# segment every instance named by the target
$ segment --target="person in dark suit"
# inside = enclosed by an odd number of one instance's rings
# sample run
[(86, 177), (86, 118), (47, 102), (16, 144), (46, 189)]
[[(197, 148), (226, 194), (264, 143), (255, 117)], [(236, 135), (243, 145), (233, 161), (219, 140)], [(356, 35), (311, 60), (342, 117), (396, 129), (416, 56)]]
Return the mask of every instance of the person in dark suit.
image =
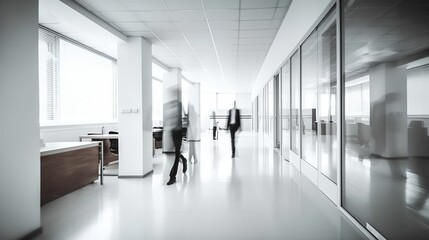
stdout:
[(187, 159), (182, 155), (180, 151), (182, 143), (183, 132), (181, 127), (177, 127), (172, 130), (172, 136), (174, 144), (175, 150), (175, 160), (172, 168), (169, 175), (170, 178), (166, 185), (170, 185), (176, 182), (176, 177), (178, 169), (178, 167), (180, 159), (182, 160), (183, 168), (183, 173), (186, 173), (187, 169)]
[(236, 108), (236, 103), (234, 100), (234, 107), (231, 109), (230, 109), (228, 113), (227, 128), (228, 129), (230, 130), (231, 138), (232, 154), (232, 158), (235, 158), (235, 134), (237, 130), (240, 130), (241, 123), (240, 122), (240, 113), (239, 109)]
[[(181, 114), (181, 102), (177, 100), (172, 100), (164, 105), (165, 110), (168, 116), (164, 128), (171, 131), (171, 136), (173, 141), (175, 153), (175, 159), (169, 175), (169, 180), (166, 185), (174, 184), (176, 181), (176, 177), (180, 160), (182, 160), (183, 168), (183, 173), (186, 173), (187, 169), (187, 160), (181, 153), (181, 149), (183, 134), (182, 118)], [(174, 89), (170, 91), (175, 91)]]

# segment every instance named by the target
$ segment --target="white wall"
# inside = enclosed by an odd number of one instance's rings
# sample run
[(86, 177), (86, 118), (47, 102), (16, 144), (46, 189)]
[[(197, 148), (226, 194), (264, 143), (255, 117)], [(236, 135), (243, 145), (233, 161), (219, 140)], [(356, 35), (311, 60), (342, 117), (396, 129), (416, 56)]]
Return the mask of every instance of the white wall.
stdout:
[[(141, 177), (153, 170), (152, 155), (152, 51), (151, 44), (141, 37), (129, 37), (127, 43), (119, 44), (118, 49), (118, 62), (117, 66), (118, 72), (118, 92), (119, 124), (120, 139), (119, 140), (119, 149), (121, 158), (119, 168), (119, 177)], [(132, 109), (132, 113), (127, 112), (125, 114), (122, 110), (129, 110)]]
[(17, 239), (24, 236), (40, 227), (40, 159), (39, 136), (39, 109), (38, 104), (39, 100), (38, 85), (38, 1), (16, 0), (12, 1), (0, 1), (0, 107), (1, 111), (0, 124), (0, 131), (3, 137), (0, 138), (0, 162), (2, 167), (0, 177), (0, 239)]
[(289, 56), (294, 49), (307, 32), (318, 19), (327, 7), (328, 7), (331, 0), (293, 0), (291, 5), (266, 57), (253, 87), (252, 92), (252, 100), (256, 97), (266, 84), (270, 80), (287, 56)]

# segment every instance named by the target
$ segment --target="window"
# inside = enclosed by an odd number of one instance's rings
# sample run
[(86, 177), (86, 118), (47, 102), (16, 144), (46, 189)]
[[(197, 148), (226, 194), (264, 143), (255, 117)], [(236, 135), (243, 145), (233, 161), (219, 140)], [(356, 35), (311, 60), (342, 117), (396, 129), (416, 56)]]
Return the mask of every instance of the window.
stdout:
[(164, 75), (167, 71), (162, 67), (154, 62), (152, 64), (152, 107), (152, 123), (154, 127), (164, 126), (163, 125), (163, 91), (164, 91), (163, 87), (163, 83)]
[(116, 69), (116, 61), (74, 43), (58, 35), (49, 32), (45, 30), (39, 30), (39, 54), (40, 118), (40, 125), (45, 126), (52, 125), (96, 123), (117, 121), (117, 92)]
[(153, 105), (152, 112), (153, 122), (153, 126), (162, 126), (163, 124), (163, 84), (160, 80), (153, 79), (152, 86), (152, 91)]

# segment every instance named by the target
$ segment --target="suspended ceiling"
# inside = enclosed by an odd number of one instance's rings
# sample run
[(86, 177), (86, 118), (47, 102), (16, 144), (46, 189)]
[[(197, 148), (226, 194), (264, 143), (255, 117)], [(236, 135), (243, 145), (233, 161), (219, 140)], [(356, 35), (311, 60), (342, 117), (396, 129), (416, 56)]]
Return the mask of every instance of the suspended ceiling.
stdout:
[[(181, 68), (185, 76), (192, 81), (203, 82), (208, 89), (219, 92), (250, 92), (264, 60), (290, 5), (292, 0), (76, 0), (76, 2), (127, 36), (141, 36), (152, 43), (153, 56), (168, 66)], [(56, 28), (55, 23), (46, 12), (42, 12), (40, 22), (48, 27)]]

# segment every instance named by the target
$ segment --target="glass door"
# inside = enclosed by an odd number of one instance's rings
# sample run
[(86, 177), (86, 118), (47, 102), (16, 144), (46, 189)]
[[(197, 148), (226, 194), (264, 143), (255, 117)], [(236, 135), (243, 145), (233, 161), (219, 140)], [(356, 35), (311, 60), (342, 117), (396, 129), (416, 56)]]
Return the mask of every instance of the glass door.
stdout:
[(281, 143), (281, 136), (280, 117), (280, 107), (281, 103), (279, 100), (281, 95), (280, 94), (280, 80), (279, 82), (280, 77), (280, 73), (277, 73), (274, 77), (274, 83), (273, 81), (274, 89), (274, 148), (280, 149)]
[(301, 109), (302, 139), (301, 158), (305, 161), (302, 166), (304, 166), (303, 171), (311, 171), (315, 173), (311, 175), (317, 177), (312, 180), (317, 182), (318, 156), (318, 134), (320, 134), (320, 129), (318, 129), (318, 121), (317, 117), (319, 111), (317, 98), (318, 94), (317, 90), (318, 76), (318, 40), (317, 42), (318, 33), (317, 28), (305, 41), (302, 45), (301, 49), (302, 53), (302, 82)]
[(291, 121), (292, 119), (291, 128), (291, 150), (290, 159), (292, 163), (301, 171), (300, 158), (301, 136), (300, 132), (301, 126), (300, 119), (301, 111), (300, 113), (301, 105), (301, 73), (300, 50), (298, 49), (294, 54), (291, 59)]
[(281, 151), (282, 155), (286, 160), (290, 160), (290, 147), (291, 133), (290, 129), (291, 129), (290, 99), (291, 95), (290, 93), (291, 87), (290, 88), (291, 81), (290, 76), (291, 78), (290, 69), (290, 61), (287, 61), (282, 68), (281, 79), (281, 127), (282, 131), (281, 138), (281, 146), (282, 144)]
[(337, 133), (337, 128), (340, 117), (337, 108), (337, 102), (339, 89), (337, 75), (337, 16), (334, 8), (319, 25), (317, 33), (317, 67), (318, 71), (317, 94), (318, 111), (317, 114), (317, 126), (316, 124), (318, 143), (318, 183), (319, 187), (334, 203), (338, 204), (338, 192), (337, 181), (339, 165), (339, 136)]

